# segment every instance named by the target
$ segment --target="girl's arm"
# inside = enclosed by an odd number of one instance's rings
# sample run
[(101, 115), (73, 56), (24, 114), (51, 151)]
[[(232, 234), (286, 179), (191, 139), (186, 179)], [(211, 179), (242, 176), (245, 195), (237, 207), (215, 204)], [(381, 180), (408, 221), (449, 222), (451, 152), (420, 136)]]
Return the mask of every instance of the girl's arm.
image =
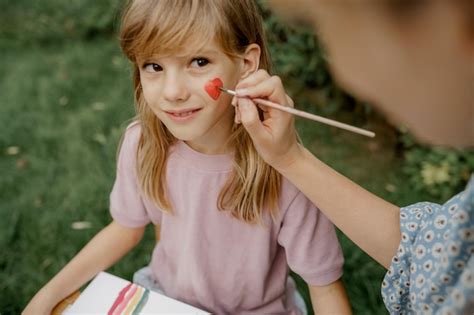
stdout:
[(53, 308), (62, 300), (95, 276), (99, 272), (108, 268), (116, 262), (138, 244), (144, 233), (145, 227), (135, 228), (127, 228), (114, 221), (99, 232), (68, 264), (37, 293), (29, 303), (22, 314), (50, 314)]
[(277, 77), (270, 77), (264, 70), (259, 70), (239, 83), (236, 90), (239, 96), (234, 102), (238, 103), (238, 108), (236, 120), (241, 122), (249, 133), (260, 155), (279, 172), (288, 179), (301, 191), (345, 234), (362, 249), (386, 268), (390, 265), (390, 261), (395, 254), (400, 241), (399, 208), (374, 195), (332, 169), (319, 160), (307, 150), (297, 144), (296, 139), (296, 133), (291, 115), (271, 108), (265, 108), (264, 120), (260, 121), (256, 106), (248, 97), (253, 98), (259, 97), (292, 107), (292, 101), (285, 93), (281, 80)]
[(314, 312), (316, 315), (333, 314), (343, 315), (348, 314), (352, 314), (350, 304), (343, 285), (341, 280), (337, 281), (325, 286), (309, 286), (310, 294)]

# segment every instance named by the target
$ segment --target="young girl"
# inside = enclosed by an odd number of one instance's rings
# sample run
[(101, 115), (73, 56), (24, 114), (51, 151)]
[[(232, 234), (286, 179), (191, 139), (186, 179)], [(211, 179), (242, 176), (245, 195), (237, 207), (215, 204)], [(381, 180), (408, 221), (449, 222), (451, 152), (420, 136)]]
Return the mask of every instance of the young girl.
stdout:
[(49, 312), (55, 304), (89, 280), (100, 271), (109, 267), (139, 243), (147, 224), (152, 223), (160, 229), (159, 242), (153, 252), (149, 269), (138, 276), (168, 296), (214, 313), (300, 313), (294, 302), (295, 287), (288, 279), (288, 266), (303, 277), (309, 285), (313, 304), (318, 313), (347, 314), (350, 309), (341, 280), (343, 259), (333, 226), (319, 210), (293, 186), (260, 158), (243, 126), (234, 124), (235, 110), (228, 95), (221, 95), (214, 85), (221, 82), (231, 88), (259, 68), (269, 69), (269, 60), (257, 7), (253, 0), (135, 0), (130, 2), (123, 19), (121, 42), (123, 50), (134, 66), (135, 99), (138, 113), (137, 120), (126, 129), (118, 160), (116, 180), (111, 194), (110, 209), (113, 219), (72, 261), (37, 294), (26, 308), (25, 313), (37, 314)]

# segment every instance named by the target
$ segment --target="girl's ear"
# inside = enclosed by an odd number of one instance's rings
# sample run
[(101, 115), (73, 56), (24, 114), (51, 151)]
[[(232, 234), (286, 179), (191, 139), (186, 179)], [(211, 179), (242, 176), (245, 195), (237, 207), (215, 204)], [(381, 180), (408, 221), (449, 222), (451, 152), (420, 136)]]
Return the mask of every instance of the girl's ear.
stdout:
[(257, 44), (253, 43), (249, 45), (248, 45), (243, 55), (243, 62), (241, 74), (241, 79), (242, 79), (253, 73), (258, 70), (259, 66), (261, 51), (261, 47)]

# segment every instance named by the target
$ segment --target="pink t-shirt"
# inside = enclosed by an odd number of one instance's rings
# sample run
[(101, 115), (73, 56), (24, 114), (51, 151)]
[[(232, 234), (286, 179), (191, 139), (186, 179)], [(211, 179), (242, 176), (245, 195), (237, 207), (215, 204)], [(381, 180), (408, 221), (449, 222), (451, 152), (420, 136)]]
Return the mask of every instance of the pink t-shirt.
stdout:
[(168, 296), (214, 313), (249, 313), (264, 314), (275, 313), (298, 314), (292, 299), (293, 292), (287, 292), (286, 285), (289, 267), (311, 285), (326, 285), (339, 279), (342, 274), (343, 257), (332, 223), (299, 191), (284, 178), (279, 202), (280, 214), (275, 222), (267, 214), (264, 226), (248, 224), (233, 218), (228, 211), (219, 211), (217, 205), (218, 196), (232, 169), (232, 155), (207, 155), (194, 151), (181, 140), (171, 148), (167, 166), (167, 179), (168, 195), (173, 207), (174, 215), (165, 214), (144, 196), (137, 185), (136, 168), (136, 151), (141, 130), (139, 124), (133, 124), (127, 129), (118, 160), (117, 175), (110, 199), (111, 214), (114, 220), (127, 227), (141, 227), (151, 222), (161, 226), (160, 240), (153, 252), (150, 266), (159, 285)]

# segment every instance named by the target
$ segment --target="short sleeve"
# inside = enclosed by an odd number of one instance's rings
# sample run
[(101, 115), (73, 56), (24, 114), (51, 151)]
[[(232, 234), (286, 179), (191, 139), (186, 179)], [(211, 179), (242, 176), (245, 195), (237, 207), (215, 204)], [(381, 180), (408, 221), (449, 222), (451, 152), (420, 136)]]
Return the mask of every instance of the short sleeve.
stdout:
[(140, 133), (140, 128), (138, 124), (132, 124), (126, 130), (118, 158), (117, 164), (116, 177), (110, 197), (110, 209), (111, 215), (115, 221), (122, 225), (129, 227), (140, 227), (149, 223), (150, 219), (146, 211), (138, 183), (136, 168), (136, 155)]
[(382, 296), (387, 308), (390, 312), (419, 313), (438, 313), (443, 314), (446, 310), (452, 311), (446, 313), (464, 314), (464, 310), (471, 308), (474, 304), (474, 260), (473, 256), (474, 250), (474, 179), (470, 183), (465, 191), (451, 198), (446, 204), (442, 205), (427, 202), (423, 202), (401, 208), (400, 219), (401, 241), (397, 252), (382, 282)]
[(284, 215), (280, 232), (278, 238), (279, 243), (285, 250), (289, 267), (303, 278), (310, 285), (320, 286), (329, 284), (339, 279), (342, 275), (342, 270), (344, 261), (340, 245), (333, 224), (299, 191), (296, 196), (289, 205)]

